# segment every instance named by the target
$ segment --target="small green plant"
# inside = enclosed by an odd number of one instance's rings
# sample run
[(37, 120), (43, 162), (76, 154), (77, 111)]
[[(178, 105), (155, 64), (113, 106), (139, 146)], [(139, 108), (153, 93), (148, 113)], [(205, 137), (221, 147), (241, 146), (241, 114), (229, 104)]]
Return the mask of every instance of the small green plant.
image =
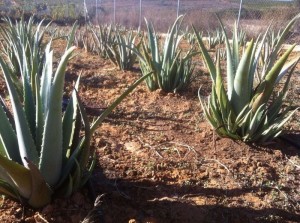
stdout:
[[(68, 36), (70, 32), (70, 30), (72, 30), (73, 29), (68, 26), (64, 27), (60, 27), (55, 24), (50, 24), (52, 25), (49, 25), (45, 31), (45, 33), (49, 35), (51, 38), (55, 40), (56, 39), (65, 38), (65, 40)], [(76, 22), (75, 22), (76, 24), (78, 23)]]
[(91, 26), (91, 31), (92, 31), (95, 44), (95, 50), (97, 54), (104, 58), (108, 58), (111, 57), (106, 54), (110, 52), (107, 51), (108, 46), (112, 46), (115, 42), (114, 27), (111, 25), (99, 25), (99, 27), (95, 27)]
[(188, 51), (183, 57), (182, 55), (182, 51), (179, 47), (179, 45), (183, 36), (179, 36), (179, 30), (183, 17), (184, 16), (179, 16), (176, 20), (171, 28), (166, 35), (163, 48), (160, 51), (159, 39), (152, 25), (146, 20), (147, 30), (147, 41), (143, 40), (139, 51), (135, 50), (140, 62), (140, 66), (143, 74), (147, 74), (150, 72), (154, 73), (146, 79), (146, 83), (150, 91), (153, 91), (159, 88), (166, 92), (176, 92), (185, 89), (190, 84), (195, 65), (192, 64), (192, 57), (196, 54), (193, 48)]
[[(193, 46), (197, 43), (196, 39), (196, 35), (192, 32), (189, 31), (189, 27), (187, 26), (185, 31), (183, 31), (181, 35), (183, 35), (183, 37), (189, 44), (189, 45)], [(202, 38), (203, 35), (203, 32), (199, 32), (199, 34)]]
[(77, 30), (76, 35), (75, 33), (74, 43), (76, 47), (82, 48), (87, 52), (95, 53), (96, 51), (96, 45), (94, 41), (93, 34), (90, 30), (91, 29), (84, 29), (82, 30)]
[(185, 38), (190, 45), (194, 45), (196, 42), (196, 37), (194, 33), (191, 33), (189, 32), (185, 34)]
[(270, 58), (270, 56), (273, 50), (275, 49), (276, 45), (280, 39), (280, 37), (282, 33), (282, 31), (280, 30), (277, 32), (276, 32), (273, 30), (269, 32), (266, 38), (266, 40), (263, 46), (259, 63), (261, 64), (258, 64), (262, 67), (266, 66), (267, 61), (268, 63), (268, 58)]
[[(258, 69), (258, 63), (261, 52), (267, 36), (268, 30), (261, 40), (258, 38), (255, 42), (251, 40), (246, 49), (241, 53), (237, 27), (236, 24), (233, 33), (233, 40), (232, 45), (230, 44), (222, 22), (220, 21), (225, 38), (227, 55), (226, 59), (227, 63), (227, 91), (223, 82), (219, 54), (217, 51), (217, 57), (216, 64), (214, 64), (200, 36), (196, 36), (205, 62), (210, 74), (212, 81), (212, 93), (208, 100), (207, 104), (199, 97), (205, 116), (215, 130), (220, 136), (233, 138), (249, 142), (263, 142), (271, 139), (279, 135), (282, 131), (283, 126), (295, 111), (291, 112), (289, 108), (283, 108), (282, 104), (286, 94), (291, 76), (298, 61), (299, 57), (286, 67), (284, 66), (295, 45), (291, 47), (277, 60), (278, 53), (289, 30), (300, 14), (290, 21), (282, 33), (274, 49), (267, 59), (266, 66), (262, 69)], [(276, 95), (274, 90), (278, 89), (278, 84), (286, 72), (288, 74), (282, 90)], [(261, 81), (255, 82), (255, 72), (260, 72)]]
[(240, 45), (241, 46), (245, 46), (247, 42), (247, 36), (245, 31), (240, 28), (238, 29), (237, 38)]
[(225, 39), (222, 31), (223, 30), (217, 29), (213, 32), (207, 32), (208, 34), (207, 41), (208, 47), (209, 49), (213, 49), (217, 46), (224, 43)]
[[(2, 51), (8, 64), (8, 68), (10, 71), (12, 79), (16, 86), (20, 85), (19, 80), (22, 71), (21, 68), (26, 66), (31, 77), (37, 73), (41, 73), (42, 67), (42, 63), (44, 56), (44, 51), (45, 41), (43, 44), (44, 35), (45, 31), (50, 23), (42, 30), (41, 26), (43, 22), (42, 20), (36, 27), (35, 25), (33, 17), (30, 17), (29, 21), (25, 22), (23, 16), (20, 21), (14, 23), (8, 18), (4, 18), (4, 25), (0, 27), (1, 29), (1, 35), (4, 41), (1, 43), (2, 47)], [(24, 57), (28, 58), (25, 61)], [(32, 82), (36, 81), (32, 79)]]
[(133, 66), (136, 61), (137, 57), (137, 55), (130, 49), (132, 48), (134, 49), (139, 47), (141, 42), (140, 40), (137, 44), (137, 38), (139, 37), (139, 33), (134, 34), (133, 30), (126, 32), (128, 31), (126, 31), (122, 33), (117, 29), (115, 31), (115, 42), (112, 44), (107, 45), (107, 51), (108, 51), (107, 55), (114, 65), (118, 67), (119, 69), (124, 70), (128, 70), (132, 69)]

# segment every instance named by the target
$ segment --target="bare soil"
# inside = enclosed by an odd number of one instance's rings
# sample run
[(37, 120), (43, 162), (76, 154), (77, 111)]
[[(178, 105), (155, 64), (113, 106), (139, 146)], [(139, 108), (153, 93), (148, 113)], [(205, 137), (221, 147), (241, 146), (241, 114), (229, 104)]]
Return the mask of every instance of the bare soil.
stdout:
[[(35, 210), (3, 196), (0, 202), (0, 222), (83, 222), (113, 222), (148, 223), (227, 222), (233, 223), (262, 222), (300, 222), (300, 149), (280, 138), (264, 145), (251, 145), (225, 138), (218, 137), (204, 119), (197, 95), (199, 86), (202, 85), (202, 94), (208, 95), (210, 91), (210, 77), (199, 62), (193, 83), (186, 91), (176, 94), (171, 93), (167, 94), (161, 91), (149, 92), (145, 84), (141, 84), (105, 121), (93, 136), (92, 145), (97, 151), (98, 164), (90, 181), (85, 188), (68, 198), (57, 198), (50, 204), (43, 208)], [(73, 83), (80, 73), (82, 75), (80, 94), (91, 119), (98, 115), (132, 83), (141, 76), (137, 67), (134, 71), (119, 71), (108, 61), (97, 56), (86, 53), (79, 49), (77, 56), (70, 61), (66, 78), (66, 97), (70, 91)], [(295, 78), (288, 98), (299, 107), (299, 80)], [(288, 125), (286, 133), (299, 133), (299, 113), (296, 113), (292, 123)], [(1, 84), (1, 93), (5, 93), (5, 87)], [(96, 197), (96, 204), (93, 208)]]

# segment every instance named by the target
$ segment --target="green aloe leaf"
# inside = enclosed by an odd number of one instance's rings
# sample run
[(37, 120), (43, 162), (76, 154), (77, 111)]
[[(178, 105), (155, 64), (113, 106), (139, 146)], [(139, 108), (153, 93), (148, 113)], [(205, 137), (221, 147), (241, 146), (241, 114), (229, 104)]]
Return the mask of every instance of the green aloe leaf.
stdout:
[(300, 56), (298, 56), (294, 58), (293, 59), (283, 66), (278, 76), (277, 75), (276, 83), (279, 83), (282, 78), (282, 76), (283, 78), (285, 74), (289, 72), (287, 71), (291, 70), (289, 69), (298, 64), (300, 57)]
[(161, 64), (160, 58), (159, 45), (156, 35), (156, 33), (153, 27), (153, 25), (148, 23), (147, 19), (145, 19), (146, 27), (147, 27), (148, 41), (148, 46), (150, 50), (153, 60), (156, 64), (155, 65), (156, 67), (160, 65), (158, 64)]
[(21, 158), (19, 153), (17, 136), (8, 118), (5, 110), (0, 103), (0, 118), (1, 122), (0, 129), (0, 139), (2, 146), (3, 146), (1, 152), (0, 150), (0, 154), (19, 163), (22, 163)]
[(36, 79), (35, 98), (36, 104), (35, 102), (36, 107), (35, 112), (36, 110), (35, 119), (35, 136), (36, 148), (39, 154), (41, 150), (41, 149), (43, 134), (44, 119), (42, 107), (43, 105), (41, 100), (40, 89), (40, 80), (38, 76), (36, 76), (35, 79)]
[(229, 109), (228, 108), (230, 104), (228, 100), (226, 92), (224, 87), (222, 78), (221, 73), (221, 67), (220, 63), (219, 52), (217, 52), (216, 71), (217, 74), (216, 79), (215, 89), (219, 104), (223, 119), (224, 119), (228, 118), (229, 112), (228, 114)]
[(72, 187), (74, 188), (71, 190), (75, 191), (79, 189), (81, 185), (82, 175), (81, 169), (82, 170), (78, 162), (77, 161), (76, 159), (75, 162), (75, 169), (73, 175), (72, 173), (73, 185)]
[(78, 27), (78, 21), (77, 21), (73, 24), (70, 34), (68, 35), (68, 39), (66, 49), (67, 50), (72, 47), (72, 46), (74, 42), (76, 31)]
[(263, 120), (263, 118), (265, 114), (265, 106), (263, 103), (256, 111), (252, 118), (251, 119), (246, 135), (248, 135), (252, 136), (255, 132), (256, 131), (257, 131)]
[[(0, 168), (5, 171), (5, 173), (9, 178), (4, 179), (4, 181), (8, 182), (11, 186), (15, 187), (15, 189), (19, 192), (22, 197), (29, 199), (31, 195), (32, 184), (30, 170), (19, 164), (13, 161), (7, 159), (7, 158), (0, 155)], [(1, 174), (1, 170), (0, 173), (0, 178), (1, 178), (5, 177)]]
[(210, 56), (203, 42), (201, 37), (197, 31), (196, 30), (194, 26), (192, 26), (193, 29), (197, 39), (199, 46), (200, 49), (206, 65), (209, 71), (209, 73), (211, 76), (212, 81), (215, 83), (216, 81), (216, 68), (213, 61)]
[(84, 127), (84, 131), (85, 141), (82, 148), (78, 165), (79, 165), (80, 169), (85, 170), (87, 167), (90, 157), (91, 153), (90, 148), (90, 143), (91, 137), (90, 126), (87, 114), (86, 113), (84, 107), (78, 94), (76, 94), (78, 103), (79, 110), (81, 115), (81, 117)]
[(293, 46), (288, 49), (280, 58), (275, 64), (265, 77), (265, 82), (259, 85), (255, 94), (252, 107), (254, 112), (259, 108), (261, 104), (267, 103), (273, 91), (274, 87), (276, 83), (276, 80), (281, 70), (288, 58), (295, 46), (294, 44)]
[(265, 70), (265, 73), (268, 73), (270, 71), (274, 64), (277, 58), (278, 54), (281, 48), (283, 43), (285, 40), (287, 36), (290, 31), (291, 28), (297, 20), (298, 19), (300, 18), (300, 14), (298, 14), (291, 20), (289, 22), (285, 27), (277, 41), (277, 43), (274, 48), (271, 54), (269, 61)]
[[(20, 199), (20, 197), (18, 191), (8, 183), (2, 179), (0, 179), (0, 193), (3, 194), (4, 194), (11, 197), (15, 199)], [(1, 169), (0, 171), (1, 173)]]
[[(61, 174), (62, 166), (63, 149), (62, 144), (63, 140), (62, 129), (62, 102), (64, 82), (64, 77), (67, 63), (73, 52), (76, 47), (72, 47), (64, 53), (59, 64), (52, 82), (50, 92), (49, 109), (46, 114), (43, 143), (42, 146), (40, 159), (39, 168), (47, 183), (51, 186), (55, 185), (59, 180)], [(50, 168), (53, 171), (49, 171)]]
[(23, 50), (23, 60), (22, 65), (23, 63), (22, 74), (23, 85), (24, 109), (25, 113), (30, 129), (33, 139), (35, 139), (35, 124), (36, 126), (35, 120), (35, 116), (31, 114), (35, 114), (35, 103), (34, 99), (35, 87), (37, 86), (34, 86), (28, 81), (32, 79), (30, 78), (36, 78), (34, 77), (30, 77), (30, 70), (28, 67), (28, 63), (27, 58), (29, 57), (26, 57), (24, 49)]
[[(234, 86), (234, 82), (236, 67), (235, 68), (237, 58), (235, 57), (239, 56), (234, 54), (237, 52), (233, 52), (231, 49), (231, 45), (230, 45), (228, 36), (226, 32), (223, 24), (218, 15), (217, 17), (218, 19), (222, 29), (225, 40), (226, 49), (227, 73), (227, 86), (228, 98), (230, 102), (233, 92)], [(232, 44), (236, 45), (236, 43), (234, 43)], [(237, 42), (237, 39), (236, 40)], [(236, 49), (236, 46), (235, 47)]]
[(74, 139), (77, 138), (76, 130), (76, 126), (77, 116), (79, 115), (78, 108), (78, 103), (76, 93), (79, 89), (80, 76), (79, 76), (76, 82), (75, 87), (73, 91), (65, 112), (63, 118), (63, 154), (66, 159), (69, 155), (68, 154), (68, 150), (70, 150), (73, 144)]
[(53, 70), (53, 51), (50, 50), (51, 45), (51, 41), (46, 47), (45, 52), (45, 63), (42, 71), (41, 82), (40, 92), (42, 104), (42, 111), (45, 115), (47, 110), (48, 112), (49, 108), (50, 92), (52, 80)]
[(249, 79), (250, 63), (251, 58), (254, 44), (253, 45), (253, 41), (251, 41), (243, 55), (237, 68), (234, 80), (234, 88), (233, 90), (231, 103), (233, 107), (236, 114), (240, 113), (241, 110), (249, 103), (252, 93), (252, 88), (250, 92), (248, 88), (249, 83)]
[[(249, 79), (249, 81), (248, 90), (252, 92), (255, 73), (256, 72), (258, 68), (258, 64), (261, 56), (263, 47), (265, 46), (265, 42), (268, 34), (269, 32), (270, 26), (269, 26), (266, 31), (262, 39), (260, 41), (260, 35), (257, 39), (254, 45), (254, 48), (251, 61), (250, 64)], [(259, 82), (263, 78), (258, 75)]]
[(24, 165), (26, 166), (27, 162), (23, 158), (27, 158), (37, 165), (38, 161), (38, 154), (31, 134), (29, 125), (27, 121), (25, 113), (23, 109), (22, 104), (19, 99), (19, 97), (14, 85), (10, 77), (10, 73), (4, 61), (0, 57), (0, 62), (5, 79), (8, 90), (10, 95), (13, 113), (14, 113), (15, 124), (18, 141), (18, 146), (20, 154), (20, 156)]
[(268, 109), (268, 115), (270, 120), (273, 121), (277, 116), (282, 106), (283, 101), (287, 93), (289, 84), (291, 79), (291, 77), (296, 68), (298, 63), (300, 59), (299, 57), (298, 59), (294, 64), (292, 68), (291, 68), (286, 81), (285, 82), (284, 86), (282, 90), (279, 94), (277, 98), (273, 100), (271, 104)]
[(27, 160), (29, 169), (30, 170), (31, 180), (31, 194), (29, 198), (28, 203), (33, 207), (39, 208), (49, 203), (50, 203), (52, 194), (53, 193), (41, 174), (41, 173), (37, 167), (29, 160)]

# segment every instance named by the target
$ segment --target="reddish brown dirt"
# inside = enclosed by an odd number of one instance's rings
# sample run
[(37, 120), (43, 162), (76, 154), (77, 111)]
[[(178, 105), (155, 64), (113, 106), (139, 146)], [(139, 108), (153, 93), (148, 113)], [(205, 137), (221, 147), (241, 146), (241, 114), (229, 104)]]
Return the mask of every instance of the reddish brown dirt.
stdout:
[[(205, 95), (210, 92), (210, 77), (198, 69), (195, 80), (187, 91), (179, 94), (167, 94), (160, 91), (150, 92), (143, 83), (109, 116), (95, 134), (92, 143), (97, 152), (98, 163), (89, 185), (81, 191), (68, 198), (55, 199), (52, 203), (39, 210), (33, 210), (5, 197), (0, 201), (0, 222), (81, 222), (87, 215), (97, 217), (94, 222), (139, 222), (143, 223), (176, 222), (180, 223), (193, 222), (227, 222), (232, 223), (245, 222), (300, 222), (300, 150), (278, 138), (267, 145), (250, 145), (216, 136), (203, 116), (197, 95), (198, 87), (203, 84), (202, 90)], [(70, 90), (72, 82), (82, 73), (80, 94), (90, 117), (98, 115), (119, 95), (140, 76), (139, 71), (125, 72), (119, 71), (112, 66), (110, 62), (78, 50), (78, 55), (68, 64), (66, 96)], [(101, 195), (99, 204), (93, 209), (94, 198)], [(297, 85), (292, 92), (299, 102)], [(299, 123), (289, 125), (295, 130), (299, 129)]]

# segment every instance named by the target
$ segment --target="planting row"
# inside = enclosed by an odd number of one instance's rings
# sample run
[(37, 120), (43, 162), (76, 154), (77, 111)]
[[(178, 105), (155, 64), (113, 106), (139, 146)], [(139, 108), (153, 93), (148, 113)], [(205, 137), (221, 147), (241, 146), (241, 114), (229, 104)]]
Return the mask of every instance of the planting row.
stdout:
[[(179, 92), (185, 90), (193, 80), (194, 64), (201, 55), (212, 80), (212, 92), (207, 101), (199, 94), (204, 115), (219, 135), (249, 142), (264, 142), (278, 136), (286, 123), (295, 111), (282, 106), (292, 74), (300, 57), (288, 60), (295, 46), (293, 44), (287, 51), (282, 52), (282, 45), (290, 29), (300, 15), (298, 15), (288, 23), (284, 30), (275, 35), (269, 29), (255, 40), (250, 40), (247, 44), (244, 32), (240, 31), (238, 22), (234, 24), (230, 40), (222, 22), (220, 20), (220, 29), (206, 38), (193, 28), (193, 33), (182, 32), (180, 27), (183, 17), (177, 18), (170, 30), (163, 36), (158, 35), (151, 24), (146, 20), (147, 30), (146, 34), (131, 30), (125, 30), (117, 26), (90, 26), (83, 30), (78, 30), (76, 23), (68, 33), (60, 33), (59, 36), (66, 36), (67, 41), (66, 49), (54, 70), (52, 42), (59, 35), (50, 25), (42, 26), (42, 22), (36, 25), (31, 17), (29, 21), (12, 22), (9, 18), (5, 20), (5, 25), (1, 26), (2, 46), (2, 53), (0, 57), (0, 64), (9, 95), (9, 105), (1, 96), (0, 101), (0, 192), (11, 197), (27, 203), (33, 207), (41, 207), (50, 202), (53, 196), (68, 196), (83, 186), (88, 180), (95, 165), (95, 152), (89, 148), (92, 135), (108, 114), (141, 82), (145, 81), (150, 91), (161, 89), (166, 92)], [(65, 110), (62, 110), (65, 73), (68, 60), (72, 58), (75, 44), (110, 60), (121, 70), (131, 69), (138, 60), (142, 74), (141, 78), (133, 84), (92, 123), (89, 122), (78, 93), (80, 86), (80, 76), (74, 86), (74, 90)], [(275, 89), (284, 80), (283, 88), (276, 94)], [(227, 65), (224, 76), (221, 60), (225, 60)], [(190, 43), (182, 49), (183, 39)], [(48, 37), (44, 38), (47, 31)]]

